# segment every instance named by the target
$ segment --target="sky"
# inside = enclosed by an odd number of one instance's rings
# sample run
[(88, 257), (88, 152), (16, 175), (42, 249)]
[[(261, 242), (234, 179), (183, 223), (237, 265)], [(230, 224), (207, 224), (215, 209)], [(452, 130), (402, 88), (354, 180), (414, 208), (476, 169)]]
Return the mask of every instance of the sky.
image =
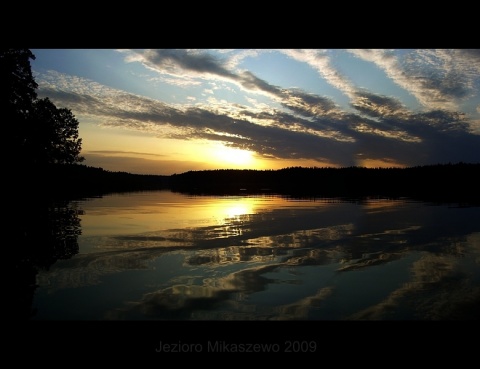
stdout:
[(85, 165), (132, 173), (169, 175), (193, 170), (220, 169), (280, 169), (294, 166), (311, 167), (405, 167), (443, 163), (480, 163), (480, 49), (157, 49), (31, 49), (36, 59), (31, 61), (32, 72), (38, 85), (38, 98), (48, 97), (57, 107), (70, 109), (78, 121)]

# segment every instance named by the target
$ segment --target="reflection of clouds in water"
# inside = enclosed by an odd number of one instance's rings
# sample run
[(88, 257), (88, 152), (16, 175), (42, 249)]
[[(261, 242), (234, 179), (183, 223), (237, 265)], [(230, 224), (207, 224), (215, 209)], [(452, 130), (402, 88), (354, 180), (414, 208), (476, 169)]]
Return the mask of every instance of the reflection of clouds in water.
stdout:
[[(335, 245), (328, 248), (315, 248), (293, 249), (280, 261), (274, 264), (241, 270), (220, 278), (205, 278), (202, 285), (189, 284), (176, 278), (171, 280), (172, 285), (159, 291), (146, 294), (141, 301), (128, 303), (124, 309), (110, 310), (105, 319), (128, 319), (132, 316), (142, 316), (147, 319), (159, 319), (284, 320), (307, 320), (311, 311), (322, 307), (322, 303), (332, 297), (333, 287), (329, 286), (320, 289), (316, 294), (304, 297), (296, 302), (277, 306), (257, 305), (249, 302), (249, 298), (253, 293), (265, 291), (271, 286), (283, 282), (262, 275), (283, 267), (321, 265), (338, 262), (346, 255), (342, 246)], [(474, 314), (472, 309), (480, 302), (480, 288), (470, 285), (467, 277), (456, 264), (467, 248), (474, 249), (478, 255), (480, 250), (479, 233), (460, 240), (456, 238), (440, 242), (434, 253), (427, 252), (413, 264), (411, 270), (412, 280), (391, 293), (385, 300), (346, 318), (357, 320), (371, 320), (396, 319), (397, 312), (408, 310), (413, 319), (454, 319), (457, 314)], [(130, 269), (145, 269), (149, 260), (155, 259), (171, 249), (141, 249), (129, 252), (111, 252), (99, 254), (85, 254), (56, 264), (51, 272), (42, 272), (39, 276), (40, 283), (50, 289), (80, 286), (97, 283), (102, 275)], [(398, 259), (408, 252), (406, 248), (401, 252), (384, 251), (364, 254), (362, 259), (344, 265), (344, 271), (365, 268)], [(199, 264), (206, 262), (216, 266), (221, 261), (218, 255), (219, 250), (200, 250), (189, 259), (190, 264), (196, 258)], [(268, 248), (243, 247), (253, 253), (259, 254), (258, 248), (268, 254), (272, 250)], [(228, 248), (235, 249), (235, 255), (239, 254), (238, 248)], [(302, 282), (296, 280), (289, 283)]]
[(351, 260), (353, 261), (342, 260), (342, 263), (348, 263), (342, 266), (337, 269), (337, 271), (342, 272), (361, 269), (367, 267), (374, 266), (390, 262), (396, 260), (400, 258), (406, 254), (406, 252), (401, 253), (397, 252), (395, 253), (385, 253), (367, 254), (368, 256), (363, 257), (359, 260)]
[[(203, 285), (174, 285), (161, 290), (146, 294), (140, 302), (130, 302), (126, 308), (108, 312), (107, 319), (121, 319), (131, 313), (140, 313), (150, 319), (191, 319), (194, 314), (199, 311), (209, 310), (221, 304), (226, 304), (228, 309), (229, 300), (238, 301), (243, 300), (242, 296), (263, 290), (273, 281), (261, 275), (277, 268), (277, 264), (247, 269), (227, 275), (226, 277), (215, 279), (205, 279)], [(236, 294), (236, 299), (231, 297)]]
[[(248, 296), (257, 292), (265, 291), (269, 285), (281, 283), (302, 283), (296, 280), (287, 282), (268, 278), (262, 275), (284, 267), (327, 264), (340, 259), (343, 254), (336, 248), (330, 249), (294, 249), (294, 254), (287, 256), (283, 262), (241, 270), (220, 278), (205, 278), (202, 285), (177, 284), (145, 295), (141, 301), (128, 303), (125, 308), (111, 311), (107, 314), (106, 319), (127, 319), (132, 314), (140, 314), (148, 319), (194, 319), (253, 320), (274, 319), (282, 320), (297, 319), (306, 319), (310, 310), (314, 308), (331, 295), (334, 287), (326, 287), (319, 290), (315, 295), (306, 297), (294, 303), (274, 307), (258, 306), (249, 304)], [(222, 250), (201, 250), (187, 260), (189, 264), (215, 264), (234, 262), (222, 257)], [(271, 254), (271, 248), (242, 247), (231, 255), (238, 255), (247, 250), (258, 254), (259, 250)]]
[[(426, 254), (420, 259), (413, 263), (411, 270), (413, 278), (411, 282), (405, 284), (400, 288), (393, 291), (387, 298), (376, 305), (357, 313), (350, 317), (352, 319), (370, 319), (375, 320), (380, 319), (389, 319), (398, 310), (399, 306), (403, 303), (411, 304), (410, 299), (414, 300), (416, 297), (420, 298), (422, 294), (428, 290), (435, 290), (435, 285), (449, 278), (452, 274), (454, 267), (451, 258), (430, 254)], [(420, 302), (417, 299), (416, 303)]]
[[(225, 264), (249, 261), (256, 262), (270, 262), (274, 261), (279, 257), (287, 258), (289, 264), (309, 264), (314, 265), (325, 264), (337, 259), (340, 251), (333, 252), (330, 248), (335, 247), (332, 242), (348, 237), (354, 229), (353, 224), (346, 224), (335, 226), (316, 229), (306, 230), (280, 235), (251, 238), (246, 241), (247, 246), (236, 246), (222, 247), (196, 250), (194, 255), (186, 260), (186, 264), (191, 265), (201, 265), (215, 267), (221, 264)], [(320, 246), (322, 249), (315, 249)]]
[(312, 296), (308, 296), (297, 302), (291, 304), (285, 305), (280, 306), (274, 309), (277, 311), (277, 319), (282, 320), (301, 320), (308, 319), (309, 312), (314, 308), (320, 307), (324, 301), (332, 295), (334, 288), (329, 286), (319, 289), (316, 294)]
[[(405, 228), (392, 229), (388, 229), (381, 232), (367, 233), (362, 233), (356, 234), (355, 239), (360, 243), (351, 243), (360, 248), (348, 254), (346, 258), (340, 260), (340, 265), (337, 271), (342, 272), (363, 269), (368, 267), (382, 265), (399, 259), (407, 255), (410, 250), (410, 244), (409, 239), (414, 236), (416, 231), (420, 230), (421, 226), (410, 226)], [(377, 251), (371, 251), (372, 249)]]
[(445, 256), (429, 254), (417, 261), (413, 263), (411, 270), (413, 275), (412, 287), (419, 290), (428, 288), (428, 284), (433, 284), (438, 283), (452, 275), (454, 271), (455, 266), (452, 258)]
[(40, 271), (37, 276), (37, 284), (42, 287), (47, 289), (52, 292), (59, 289), (79, 287), (98, 284), (102, 276), (118, 273), (127, 270), (143, 270), (148, 269), (147, 263), (165, 253), (165, 250), (153, 250), (140, 250), (125, 252), (110, 252), (86, 254), (81, 254), (77, 255), (71, 259), (63, 261), (58, 261), (49, 271)]
[(218, 248), (211, 250), (201, 250), (197, 251), (190, 257), (185, 260), (185, 265), (196, 266), (200, 265), (212, 267), (214, 268), (220, 265), (232, 264), (236, 263), (249, 261), (250, 262), (271, 262), (275, 260), (278, 253), (273, 248), (265, 247), (230, 246), (225, 248)]
[[(480, 319), (480, 287), (471, 283), (470, 275), (466, 274), (458, 264), (461, 259), (453, 257), (448, 253), (441, 253), (437, 254), (425, 253), (421, 258), (413, 263), (411, 269), (412, 280), (390, 293), (388, 297), (379, 303), (364, 310), (356, 313), (347, 318), (351, 320), (375, 320), (396, 319), (398, 310), (409, 314), (411, 319), (431, 320), (454, 319)], [(452, 249), (447, 244), (445, 250)], [(457, 244), (456, 249), (463, 247)], [(467, 247), (472, 244), (467, 243)]]
[(296, 248), (310, 246), (325, 241), (334, 241), (350, 236), (354, 229), (354, 225), (350, 223), (351, 224), (344, 224), (321, 228), (300, 230), (294, 232), (276, 235), (272, 236), (252, 238), (248, 240), (248, 244), (276, 247)]
[(304, 249), (300, 250), (295, 250), (294, 254), (286, 259), (285, 264), (291, 266), (324, 265), (332, 263), (337, 262), (343, 258), (344, 253), (337, 249)]
[(176, 285), (144, 295), (143, 299), (138, 302), (129, 302), (126, 307), (108, 312), (105, 319), (128, 319), (130, 315), (139, 313), (149, 319), (178, 319), (209, 320), (213, 319), (230, 320), (299, 320), (308, 319), (308, 315), (311, 310), (320, 306), (333, 292), (333, 287), (324, 287), (317, 291), (314, 295), (305, 297), (293, 303), (277, 306), (257, 306), (249, 303), (248, 295), (265, 290), (274, 281), (261, 275), (276, 270), (281, 265), (269, 265), (240, 271), (218, 279), (211, 278), (205, 279), (203, 285)]
[(363, 258), (359, 260), (356, 260), (352, 262), (347, 262), (350, 263), (339, 268), (338, 269), (339, 272), (342, 272), (354, 270), (361, 269), (372, 266), (377, 265), (388, 263), (395, 260), (400, 258), (405, 254), (398, 253), (392, 254), (380, 253), (371, 257)]
[[(266, 227), (254, 231), (251, 225), (242, 223), (239, 225), (231, 224), (219, 226), (211, 226), (194, 228), (176, 229), (158, 231), (129, 236), (103, 237), (96, 240), (98, 249), (127, 249), (170, 246), (174, 247), (211, 248), (223, 247), (227, 244), (232, 246), (247, 245), (266, 247), (276, 247), (295, 248), (307, 246), (325, 241), (334, 241), (349, 236), (354, 230), (354, 224), (343, 224), (326, 227), (309, 229), (295, 229), (290, 232), (285, 232), (286, 229)], [(257, 236), (259, 232), (263, 235)]]
[[(174, 250), (186, 249), (191, 250), (192, 256), (186, 258), (184, 265), (216, 267), (220, 265), (233, 264), (244, 262), (257, 262), (262, 263), (281, 262), (280, 257), (286, 263), (292, 265), (321, 265), (333, 262), (344, 256), (338, 248), (332, 250), (331, 242), (345, 237), (351, 233), (354, 225), (348, 224), (310, 230), (304, 230), (280, 236), (262, 237), (262, 241), (256, 246), (258, 239), (253, 239), (251, 246), (246, 234), (249, 246), (234, 246), (220, 247), (226, 243), (224, 239), (204, 237), (206, 232), (202, 229), (169, 230), (165, 232), (145, 235), (125, 236), (112, 238), (106, 237), (99, 238), (103, 249), (108, 249), (107, 245), (111, 243), (116, 250), (98, 253), (80, 254), (70, 260), (57, 262), (49, 271), (43, 271), (38, 274), (37, 282), (40, 286), (53, 290), (98, 284), (102, 276), (129, 270), (148, 269), (147, 262), (153, 260), (161, 255)], [(233, 237), (232, 243), (242, 243), (238, 237)], [(323, 249), (309, 249), (309, 247), (319, 247)]]

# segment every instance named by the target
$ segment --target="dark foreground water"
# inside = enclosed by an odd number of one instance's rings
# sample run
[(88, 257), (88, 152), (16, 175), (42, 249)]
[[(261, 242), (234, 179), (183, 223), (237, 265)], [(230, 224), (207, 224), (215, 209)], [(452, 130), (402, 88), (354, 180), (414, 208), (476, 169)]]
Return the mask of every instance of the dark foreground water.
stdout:
[(373, 199), (358, 201), (345, 201), (337, 199), (292, 199), (276, 196), (193, 197), (167, 191), (118, 194), (68, 204), (68, 221), (56, 221), (56, 234), (62, 235), (61, 250), (48, 267), (41, 268), (36, 275), (37, 286), (33, 295), (34, 320), (428, 320), (479, 319), (480, 306), (480, 207), (469, 207), (452, 204), (436, 205), (406, 200)]

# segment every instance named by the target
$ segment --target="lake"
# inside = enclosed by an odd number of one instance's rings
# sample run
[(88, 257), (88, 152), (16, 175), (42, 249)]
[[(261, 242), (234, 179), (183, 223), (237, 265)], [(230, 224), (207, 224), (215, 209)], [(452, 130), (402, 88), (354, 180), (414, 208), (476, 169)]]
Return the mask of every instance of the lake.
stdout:
[(61, 215), (49, 217), (55, 225), (56, 244), (53, 259), (36, 273), (36, 287), (32, 300), (33, 320), (336, 320), (429, 320), (478, 319), (480, 300), (480, 207), (460, 206), (456, 204), (435, 204), (405, 199), (385, 199), (375, 198), (349, 201), (335, 198), (291, 198), (277, 195), (193, 196), (167, 191), (150, 191), (106, 195), (102, 197), (73, 201), (50, 209)]

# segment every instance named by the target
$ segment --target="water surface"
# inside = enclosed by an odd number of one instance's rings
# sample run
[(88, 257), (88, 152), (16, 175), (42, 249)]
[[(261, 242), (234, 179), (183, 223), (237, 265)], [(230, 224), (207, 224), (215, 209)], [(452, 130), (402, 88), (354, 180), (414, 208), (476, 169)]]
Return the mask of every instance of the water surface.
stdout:
[(438, 205), (408, 200), (370, 199), (351, 201), (318, 198), (294, 199), (274, 195), (244, 196), (189, 196), (169, 191), (116, 194), (68, 203), (79, 219), (79, 232), (74, 234), (79, 249), (42, 270), (36, 275), (37, 287), (33, 300), (36, 320), (361, 320), (417, 320), (478, 319), (480, 292), (480, 208), (446, 204)]

